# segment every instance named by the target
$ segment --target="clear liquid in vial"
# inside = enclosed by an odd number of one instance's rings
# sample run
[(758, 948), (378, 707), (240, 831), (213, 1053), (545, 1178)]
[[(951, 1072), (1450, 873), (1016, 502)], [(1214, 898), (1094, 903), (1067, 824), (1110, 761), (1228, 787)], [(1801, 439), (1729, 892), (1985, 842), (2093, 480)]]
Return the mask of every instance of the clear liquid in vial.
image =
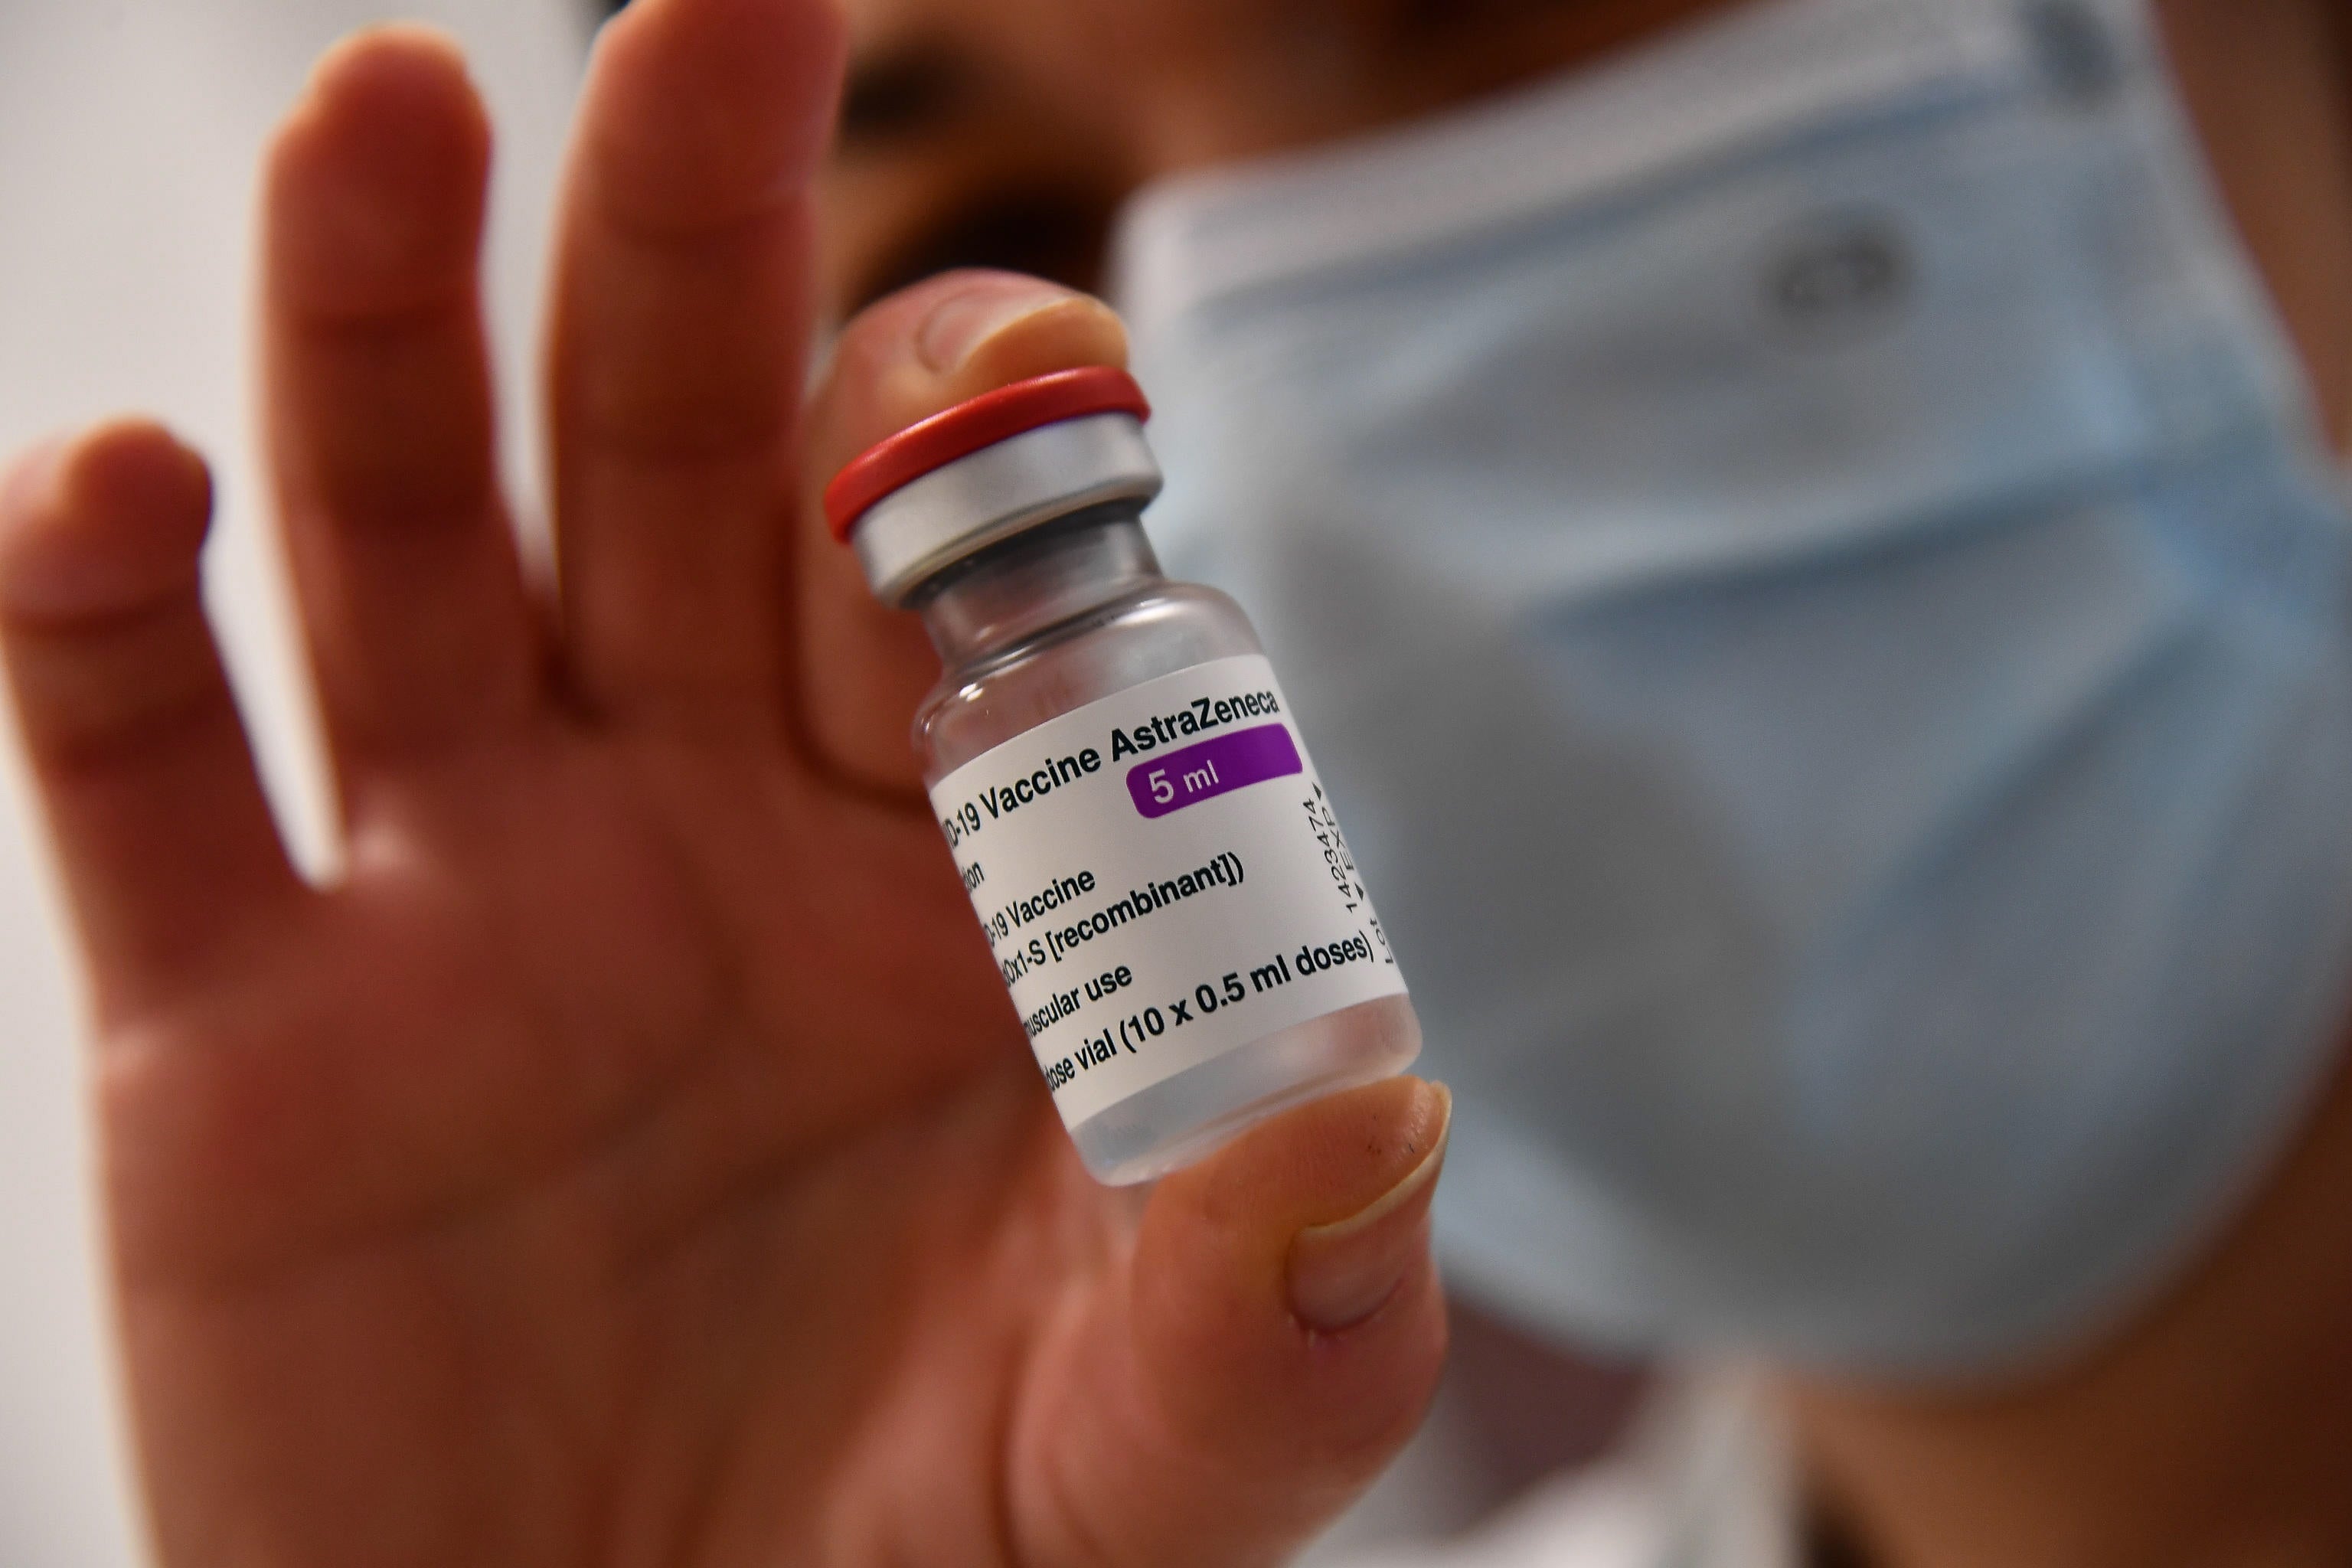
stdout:
[[(919, 716), (915, 732), (929, 785), (1003, 743), (1076, 710), (1159, 678), (1221, 658), (1264, 653), (1240, 606), (1215, 590), (1163, 578), (1131, 509), (1107, 516), (1073, 518), (982, 552), (934, 584), (919, 603), (947, 669)], [(1402, 994), (1374, 998), (1283, 1027), (1192, 1066), (1097, 1112), (1070, 1129), (1081, 1156), (1097, 1179), (1114, 1184), (1150, 1180), (1194, 1161), (1259, 1120), (1297, 1103), (1396, 1075), (1418, 1057), (1422, 1032), (1410, 1000)]]

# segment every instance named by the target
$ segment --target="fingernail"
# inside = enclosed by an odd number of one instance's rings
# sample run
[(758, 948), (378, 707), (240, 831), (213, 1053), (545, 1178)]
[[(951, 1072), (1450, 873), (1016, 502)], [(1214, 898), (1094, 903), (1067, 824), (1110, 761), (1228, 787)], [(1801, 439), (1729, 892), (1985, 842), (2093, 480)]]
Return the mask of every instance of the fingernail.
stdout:
[(1450, 1131), (1452, 1098), (1444, 1085), (1428, 1086), (1441, 1099), (1437, 1116), (1421, 1157), (1403, 1177), (1362, 1210), (1341, 1220), (1305, 1229), (1293, 1240), (1288, 1265), (1288, 1289), (1293, 1313), (1304, 1326), (1320, 1332), (1337, 1332), (1368, 1321), (1391, 1300), (1426, 1250), (1430, 1205)]
[(956, 291), (934, 308), (918, 332), (917, 350), (924, 363), (934, 372), (948, 373), (962, 367), (984, 344), (1018, 321), (1080, 297), (1074, 292), (1040, 280), (1010, 276), (994, 276)]

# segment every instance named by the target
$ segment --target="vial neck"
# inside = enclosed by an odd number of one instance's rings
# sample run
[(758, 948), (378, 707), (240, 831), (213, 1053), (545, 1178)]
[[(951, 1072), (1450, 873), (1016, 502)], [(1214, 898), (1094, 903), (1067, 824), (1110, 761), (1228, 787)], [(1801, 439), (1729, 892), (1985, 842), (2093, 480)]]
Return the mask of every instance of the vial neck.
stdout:
[(931, 639), (948, 670), (979, 661), (1161, 580), (1161, 571), (1139, 520), (1140, 503), (1123, 502), (1043, 525), (976, 553), (935, 579), (919, 607)]

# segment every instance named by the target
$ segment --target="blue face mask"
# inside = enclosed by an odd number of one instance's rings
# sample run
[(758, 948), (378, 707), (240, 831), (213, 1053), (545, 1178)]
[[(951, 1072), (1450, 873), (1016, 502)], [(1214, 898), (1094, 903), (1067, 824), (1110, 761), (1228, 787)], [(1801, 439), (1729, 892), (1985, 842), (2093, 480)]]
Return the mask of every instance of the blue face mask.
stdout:
[(1704, 1344), (1876, 1372), (1972, 1373), (2053, 1353), (2111, 1324), (2211, 1237), (2289, 1141), (2336, 1053), (2352, 928), (2352, 664), (2345, 510), (2279, 334), (2218, 212), (2142, 16), (2093, 0), (1791, 0), (1746, 7), (1597, 73), (1402, 136), (1154, 189), (1129, 216), (1122, 276), (1171, 487), (1153, 522), (1171, 565), (1235, 591), (1263, 627), (1338, 792), (1459, 1107), (1439, 1231), (1456, 1283), (1561, 1332), (1633, 1347)]

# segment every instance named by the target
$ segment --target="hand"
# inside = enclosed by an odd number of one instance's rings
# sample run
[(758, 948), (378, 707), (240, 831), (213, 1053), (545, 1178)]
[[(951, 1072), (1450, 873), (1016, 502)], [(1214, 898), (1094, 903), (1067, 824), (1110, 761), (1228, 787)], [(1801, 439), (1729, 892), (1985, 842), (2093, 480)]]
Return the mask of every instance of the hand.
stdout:
[(1002, 380), (1123, 354), (1116, 321), (1092, 302), (1002, 276), (940, 279), (877, 307), (848, 331), (828, 385), (799, 407), (812, 288), (811, 180), (838, 73), (837, 22), (822, 0), (639, 0), (601, 40), (569, 182), (549, 360), (561, 592), (539, 594), (520, 567), (498, 494), (475, 279), (488, 134), (457, 58), (428, 35), (383, 31), (338, 50), (278, 140), (268, 167), (266, 353), (271, 461), (347, 830), (347, 868), (327, 888), (297, 877), (271, 821), (198, 595), (208, 485), (200, 462), (151, 426), (118, 425), (27, 459), (0, 501), (0, 640), (91, 973), (106, 1190), (134, 1423), (161, 1557), (166, 1564), (1197, 1563), (1274, 1562), (1367, 1482), (1417, 1420), (1443, 1352), (1443, 1301), (1427, 1255), (1425, 1209), (1447, 1122), (1444, 1091), (1402, 1080), (1328, 1100), (1264, 1127), (1139, 1201), (1089, 1182), (1060, 1128), (910, 773), (905, 724), (929, 670), (919, 633), (866, 603), (845, 553), (817, 538), (808, 497), (864, 444)]

